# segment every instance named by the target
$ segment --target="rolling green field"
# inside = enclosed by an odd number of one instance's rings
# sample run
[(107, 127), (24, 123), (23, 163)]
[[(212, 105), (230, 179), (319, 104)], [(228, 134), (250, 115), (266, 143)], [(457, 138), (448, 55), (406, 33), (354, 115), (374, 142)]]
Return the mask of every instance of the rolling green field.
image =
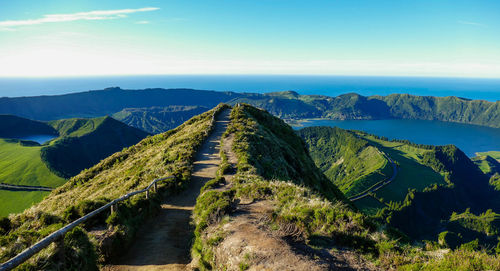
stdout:
[[(11, 184), (20, 185), (58, 187), (66, 182), (66, 180), (57, 176), (49, 170), (40, 157), (41, 146), (24, 146), (16, 140), (0, 139), (0, 182)], [(36, 203), (40, 202), (50, 192), (35, 191), (31, 192), (23, 191), (10, 191), (0, 190), (0, 216), (6, 216), (12, 213), (16, 213), (20, 212)]]
[(19, 185), (57, 187), (65, 183), (66, 180), (57, 176), (48, 169), (46, 165), (42, 160), (40, 156), (41, 146), (24, 146), (16, 140), (0, 139), (0, 182)]
[(481, 170), (484, 173), (488, 175), (492, 175), (496, 173), (500, 173), (500, 162), (494, 158), (488, 155), (483, 155), (485, 156), (477, 156), (471, 159)]
[(497, 160), (500, 160), (500, 151), (489, 151), (487, 152), (477, 152), (476, 155), (479, 156), (485, 156), (487, 155)]
[[(425, 188), (433, 184), (446, 184), (442, 175), (436, 172), (431, 168), (421, 164), (421, 160), (424, 153), (430, 151), (425, 149), (414, 147), (404, 143), (384, 141), (369, 135), (366, 135), (362, 137), (367, 140), (372, 144), (384, 152), (395, 161), (398, 166), (398, 172), (396, 178), (389, 184), (377, 191), (375, 193), (378, 198), (382, 198), (384, 202), (397, 201), (403, 201), (409, 189), (416, 189), (417, 191), (421, 191)], [(367, 208), (369, 209), (375, 207), (371, 204), (365, 205), (358, 203), (359, 207), (363, 209)]]
[(300, 130), (297, 132), (306, 142), (312, 158), (315, 163), (326, 176), (348, 197), (356, 195), (365, 191), (374, 185), (391, 177), (393, 172), (392, 166), (380, 151), (375, 147), (370, 145), (368, 141), (361, 139), (352, 132), (337, 128), (329, 127), (309, 127)]
[(0, 206), (0, 217), (5, 217), (12, 213), (19, 213), (39, 202), (46, 196), (51, 192), (37, 191), (10, 191), (0, 190), (0, 199), (1, 197)]

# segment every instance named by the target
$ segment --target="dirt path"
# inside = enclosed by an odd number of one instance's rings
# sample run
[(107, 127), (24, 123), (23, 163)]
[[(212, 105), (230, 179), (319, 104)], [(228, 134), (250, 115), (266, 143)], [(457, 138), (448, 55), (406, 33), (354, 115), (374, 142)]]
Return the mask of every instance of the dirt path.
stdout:
[(45, 191), (49, 192), (53, 190), (54, 189), (50, 187), (36, 186), (16, 185), (4, 183), (0, 183), (0, 190), (17, 191)]
[(191, 220), (191, 215), (201, 188), (207, 181), (215, 177), (216, 172), (220, 163), (220, 156), (219, 156), (221, 136), (225, 131), (229, 123), (229, 116), (230, 110), (226, 108), (217, 118), (215, 128), (210, 136), (203, 144), (196, 157), (190, 186), (180, 194), (170, 198), (163, 203), (159, 215), (148, 221), (138, 233), (136, 237), (136, 241), (129, 251), (122, 259), (118, 261), (121, 264), (104, 266), (103, 270), (187, 270), (190, 262), (190, 249), (193, 230), (190, 224)]

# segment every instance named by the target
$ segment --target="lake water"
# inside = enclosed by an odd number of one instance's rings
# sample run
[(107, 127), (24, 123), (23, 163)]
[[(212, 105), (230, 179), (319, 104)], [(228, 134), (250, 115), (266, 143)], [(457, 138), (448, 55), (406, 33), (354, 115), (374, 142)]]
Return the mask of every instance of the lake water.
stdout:
[(475, 152), (492, 151), (500, 151), (500, 129), (473, 125), (437, 121), (415, 120), (350, 120), (344, 121), (322, 120), (313, 120), (302, 123), (303, 127), (293, 127), (296, 129), (313, 126), (335, 126), (345, 129), (360, 130), (380, 136), (384, 136), (393, 139), (406, 139), (419, 144), (439, 145), (454, 144), (471, 157), (475, 156)]
[(57, 137), (58, 136), (52, 135), (32, 135), (28, 136), (17, 138), (18, 139), (32, 141), (34, 141), (40, 144), (44, 144), (46, 142)]
[(500, 79), (445, 78), (405, 77), (336, 76), (265, 75), (162, 75), (160, 76), (113, 76), (91, 77), (39, 78), (0, 78), (0, 97), (9, 97), (51, 95), (102, 89), (109, 87), (118, 86), (124, 89), (164, 88), (190, 88), (208, 90), (263, 93), (275, 91), (294, 90), (301, 94), (314, 94), (332, 96), (353, 92), (363, 95), (387, 95), (393, 93), (406, 93), (424, 96), (455, 96), (492, 101), (500, 100)]

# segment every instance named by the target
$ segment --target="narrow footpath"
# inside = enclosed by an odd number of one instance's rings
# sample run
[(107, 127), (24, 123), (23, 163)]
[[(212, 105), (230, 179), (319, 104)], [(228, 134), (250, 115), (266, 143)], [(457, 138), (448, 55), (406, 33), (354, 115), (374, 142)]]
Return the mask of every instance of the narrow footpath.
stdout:
[(169, 198), (162, 204), (160, 213), (145, 224), (139, 231), (131, 248), (118, 262), (119, 264), (105, 266), (102, 270), (189, 270), (191, 241), (193, 236), (193, 229), (190, 224), (192, 212), (201, 188), (208, 180), (214, 178), (221, 161), (219, 153), (222, 134), (226, 131), (229, 121), (230, 109), (226, 109), (218, 115), (214, 129), (202, 146), (196, 157), (191, 182), (188, 188), (178, 195)]
[(15, 191), (45, 191), (49, 192), (53, 190), (51, 187), (37, 186), (17, 185), (5, 183), (0, 183), (0, 190)]

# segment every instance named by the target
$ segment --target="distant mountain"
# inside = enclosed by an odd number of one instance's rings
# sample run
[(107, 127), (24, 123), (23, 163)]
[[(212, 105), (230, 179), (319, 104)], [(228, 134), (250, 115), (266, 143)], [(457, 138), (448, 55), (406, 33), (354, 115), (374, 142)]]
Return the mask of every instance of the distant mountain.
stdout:
[(52, 127), (46, 123), (27, 119), (16, 116), (10, 115), (0, 115), (0, 138), (16, 138), (33, 135), (52, 135), (57, 136), (58, 132)]
[[(226, 102), (230, 104), (247, 103), (262, 108), (279, 117), (296, 119), (307, 118), (323, 118), (343, 120), (348, 119), (412, 119), (435, 120), (467, 123), (500, 128), (500, 101), (492, 102), (452, 97), (417, 96), (406, 94), (394, 94), (386, 96), (363, 96), (353, 93), (346, 94), (334, 97), (315, 95), (300, 95), (296, 92), (290, 91), (261, 94), (225, 92), (185, 89), (161, 89), (125, 90), (118, 88), (107, 89), (62, 95), (10, 98), (0, 98), (0, 114), (10, 114), (37, 120), (52, 120), (64, 118), (83, 117), (96, 117), (114, 114), (128, 108), (168, 107), (174, 105), (212, 107), (222, 102)], [(142, 118), (135, 114), (133, 123), (147, 122), (151, 115), (147, 115)], [(168, 120), (166, 124), (151, 124), (155, 126), (169, 126)], [(119, 116), (123, 116), (127, 113), (120, 113)]]
[(113, 114), (127, 108), (139, 108), (159, 106), (163, 107), (171, 105), (198, 106), (214, 107), (222, 101), (227, 101), (240, 96), (240, 94), (229, 92), (221, 92), (186, 89), (156, 89), (134, 90), (125, 90), (118, 88), (108, 88), (103, 90), (92, 91), (60, 95), (11, 98), (0, 98), (0, 114), (10, 114), (32, 119), (41, 120), (52, 120), (77, 117), (82, 118), (97, 117)]
[(55, 140), (45, 147), (41, 149), (41, 156), (48, 166), (59, 175), (66, 178), (74, 176), (84, 169), (91, 167), (106, 157), (124, 148), (135, 144), (147, 136), (146, 132), (129, 126), (110, 117), (103, 117), (91, 119), (71, 119), (52, 121), (48, 123), (60, 132), (61, 137)]
[(112, 117), (130, 126), (141, 129), (153, 134), (161, 133), (174, 128), (178, 126), (190, 118), (209, 110), (209, 107), (199, 106), (169, 106), (167, 107), (132, 108), (127, 108), (113, 114)]
[(494, 103), (480, 100), (472, 100), (455, 97), (416, 96), (407, 94), (394, 94), (386, 96), (371, 96), (367, 97), (352, 93), (333, 97), (314, 95), (299, 95), (294, 92), (287, 91), (279, 93), (265, 94), (254, 94), (238, 98), (232, 101), (233, 103), (244, 102), (260, 107), (281, 118), (324, 118), (341, 120), (354, 119), (410, 119), (433, 120), (467, 123), (500, 128), (500, 100)]

